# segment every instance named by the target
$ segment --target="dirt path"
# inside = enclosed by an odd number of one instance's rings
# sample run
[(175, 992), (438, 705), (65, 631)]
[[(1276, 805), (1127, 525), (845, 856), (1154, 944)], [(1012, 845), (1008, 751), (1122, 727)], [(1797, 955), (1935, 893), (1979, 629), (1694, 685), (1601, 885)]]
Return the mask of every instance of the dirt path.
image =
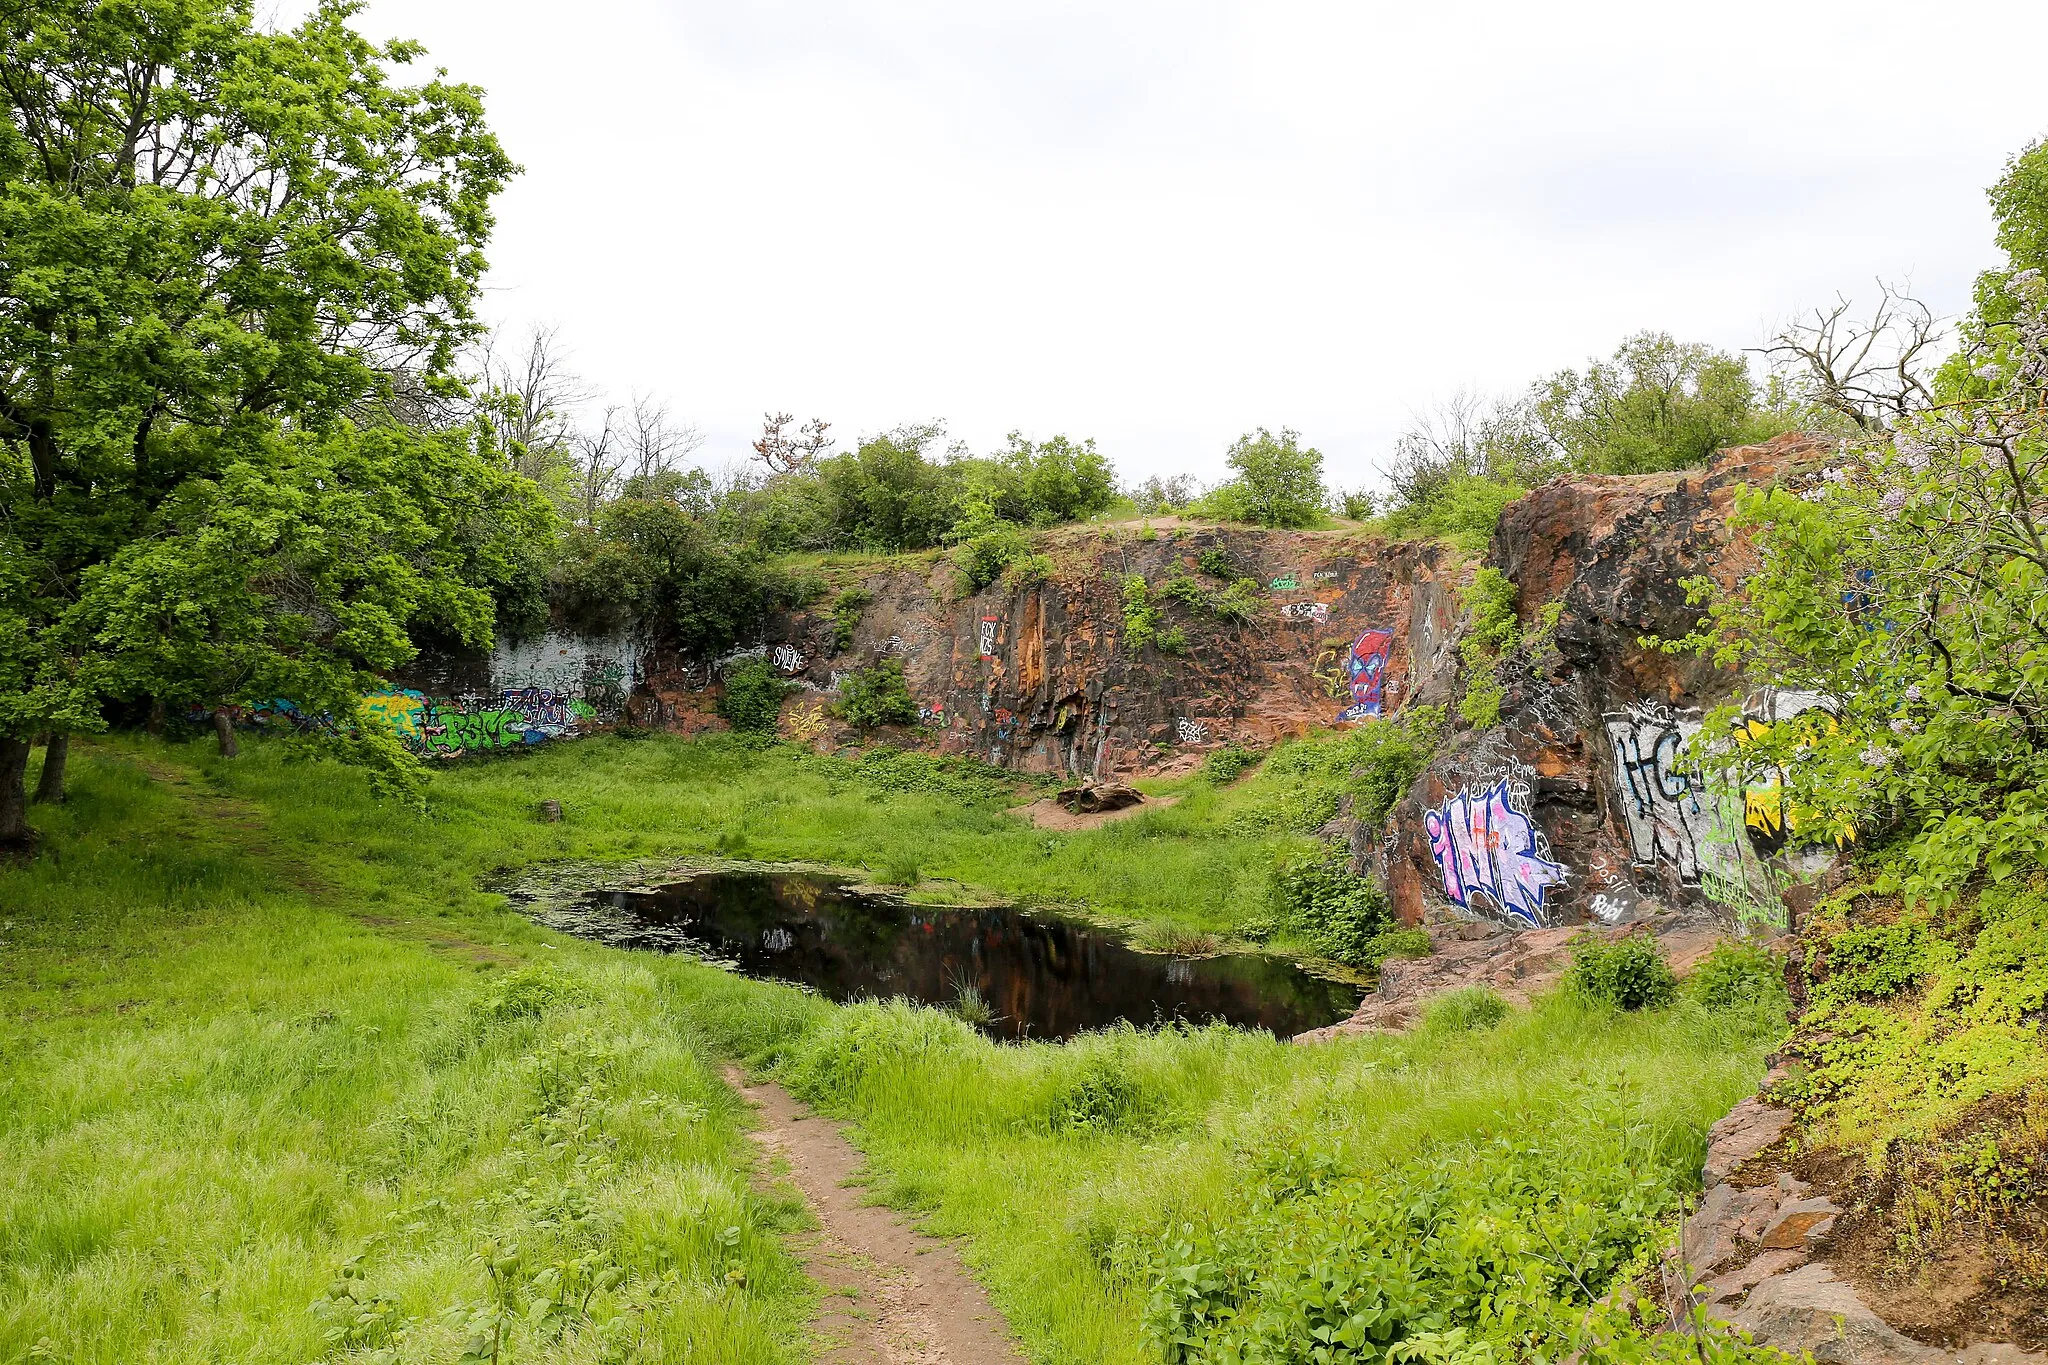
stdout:
[(727, 1068), (726, 1079), (758, 1109), (763, 1126), (749, 1135), (772, 1161), (778, 1157), (819, 1220), (821, 1229), (792, 1239), (805, 1270), (826, 1290), (814, 1322), (820, 1365), (1023, 1365), (1025, 1360), (981, 1286), (967, 1274), (951, 1244), (918, 1231), (889, 1209), (861, 1204), (857, 1189), (847, 1188), (864, 1160), (833, 1122), (816, 1116), (776, 1084), (751, 1084), (737, 1068)]

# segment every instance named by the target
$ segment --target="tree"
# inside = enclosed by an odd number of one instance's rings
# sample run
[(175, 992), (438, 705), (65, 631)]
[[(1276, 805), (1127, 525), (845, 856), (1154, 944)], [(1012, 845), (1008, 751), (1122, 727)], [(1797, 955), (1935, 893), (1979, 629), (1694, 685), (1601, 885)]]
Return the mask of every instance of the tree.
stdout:
[(1535, 386), (1530, 396), (1530, 413), (1537, 433), (1565, 468), (1606, 474), (1629, 474), (1700, 466), (1717, 448), (1774, 434), (1773, 414), (1759, 409), (1756, 386), (1743, 359), (1699, 344), (1678, 343), (1669, 334), (1645, 332), (1626, 338), (1609, 361), (1592, 361), (1583, 373), (1565, 369)]
[(972, 482), (986, 490), (987, 503), (994, 517), (1023, 526), (1045, 527), (1083, 519), (1109, 507), (1116, 497), (1114, 470), (1090, 438), (1077, 444), (1060, 434), (1036, 445), (1014, 430), (1007, 436), (1007, 448), (986, 461), (979, 461)]
[(1323, 456), (1316, 448), (1300, 446), (1298, 433), (1286, 428), (1276, 436), (1263, 427), (1243, 436), (1230, 447), (1226, 461), (1238, 476), (1210, 494), (1223, 514), (1260, 525), (1276, 527), (1300, 527), (1314, 524), (1326, 511), (1329, 496), (1322, 481)]
[(507, 355), (497, 334), (489, 337), (481, 353), (480, 406), (495, 419), (515, 469), (544, 487), (559, 499), (567, 498), (567, 476), (574, 464), (573, 412), (596, 394), (571, 368), (557, 328), (537, 325), (529, 331), (522, 351)]
[[(324, 0), (291, 32), (258, 32), (247, 0), (116, 6), (89, 0), (25, 0), (0, 12), (0, 329), (0, 722), (0, 841), (29, 837), (18, 794), (29, 734), (97, 728), (101, 695), (141, 679), (169, 686), (170, 651), (138, 669), (132, 637), (100, 635), (124, 580), (157, 562), (147, 542), (167, 534), (203, 543), (195, 518), (235, 489), (259, 497), (270, 545), (292, 544), (323, 507), (295, 481), (306, 440), (346, 428), (376, 394), (457, 392), (452, 362), (477, 333), (473, 310), (493, 196), (515, 169), (485, 125), (478, 91), (437, 78), (410, 87), (392, 83), (388, 71), (420, 55), (413, 43), (373, 46), (348, 27), (356, 4)], [(262, 573), (222, 562), (215, 582), (229, 598), (228, 578), (268, 603), (274, 641), (308, 631), (359, 664), (387, 642), (355, 640), (356, 612), (388, 588), (387, 575), (335, 581), (333, 597), (306, 592), (288, 555)], [(459, 556), (428, 556), (420, 602), (446, 608), (462, 573)], [(490, 623), (471, 611), (443, 613), (473, 640), (488, 640)], [(321, 674), (318, 696), (340, 696), (342, 677)], [(436, 490), (409, 490), (431, 520)], [(472, 459), (497, 458), (483, 442), (466, 448)]]
[(811, 466), (829, 451), (834, 442), (828, 435), (830, 424), (819, 418), (813, 418), (792, 435), (785, 430), (794, 419), (790, 413), (764, 415), (764, 434), (752, 445), (756, 455), (766, 464), (771, 473), (784, 475), (796, 473)]
[(826, 506), (826, 517), (837, 546), (892, 553), (939, 545), (958, 519), (962, 493), (959, 466), (931, 460), (926, 453), (945, 434), (942, 424), (908, 424), (862, 441), (854, 452), (821, 461), (815, 466)]
[(1941, 347), (1945, 330), (1924, 303), (1880, 279), (1877, 304), (1866, 321), (1851, 317), (1852, 302), (1839, 295), (1835, 305), (1792, 320), (1759, 350), (1790, 375), (1796, 393), (1810, 403), (1866, 432), (1888, 428), (1933, 401), (1925, 372)]

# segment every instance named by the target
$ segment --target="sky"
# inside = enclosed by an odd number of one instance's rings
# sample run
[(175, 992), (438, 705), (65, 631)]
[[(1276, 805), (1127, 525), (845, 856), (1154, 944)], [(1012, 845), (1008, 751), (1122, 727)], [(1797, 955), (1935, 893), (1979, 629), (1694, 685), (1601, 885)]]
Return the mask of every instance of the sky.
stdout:
[(841, 439), (934, 419), (979, 453), (1011, 432), (1093, 438), (1129, 481), (1175, 472), (1218, 479), (1229, 442), (1252, 427), (1292, 427), (1323, 452), (1332, 484), (1365, 486), (1413, 416), (1458, 389), (1506, 393), (1650, 328), (1734, 350), (1757, 344), (1791, 313), (1902, 278), (1941, 313), (1965, 308), (1973, 274), (1996, 259), (1984, 190), (2011, 154), (2048, 130), (2048, 86), (1998, 65), (2048, 49), (2048, 4), (1955, 0), (1946, 6), (1782, 0), (1695, 5), (1139, 0), (953, 0), (374, 0), (357, 23), (370, 36), (418, 38), (452, 77), (484, 87), (491, 122), (523, 172), (500, 199), (485, 316), (512, 331), (555, 325), (580, 374), (616, 397), (649, 392), (708, 437), (697, 458), (712, 467), (744, 457), (766, 410), (826, 418)]

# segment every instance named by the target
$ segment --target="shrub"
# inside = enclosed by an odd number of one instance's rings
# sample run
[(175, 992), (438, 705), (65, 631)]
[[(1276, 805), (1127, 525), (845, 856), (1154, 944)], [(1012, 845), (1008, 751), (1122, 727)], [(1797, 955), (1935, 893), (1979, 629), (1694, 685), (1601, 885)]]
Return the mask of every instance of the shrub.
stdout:
[(1385, 961), (1392, 959), (1415, 959), (1429, 956), (1434, 947), (1426, 930), (1415, 927), (1388, 929), (1377, 933), (1368, 942), (1360, 965), (1376, 968)]
[(776, 730), (782, 703), (793, 688), (766, 659), (750, 659), (737, 664), (726, 671), (724, 682), (724, 692), (717, 705), (718, 714), (736, 730), (744, 733), (773, 734)]
[(1194, 578), (1177, 566), (1159, 589), (1160, 597), (1176, 601), (1191, 609), (1208, 606), (1208, 593)]
[(1789, 996), (1784, 983), (1782, 962), (1765, 947), (1734, 940), (1725, 940), (1717, 944), (1688, 977), (1683, 987), (1689, 998), (1710, 1011), (1720, 1012), (1767, 1007), (1781, 1015), (1789, 1008)]
[(1153, 603), (1149, 587), (1143, 575), (1129, 572), (1122, 577), (1120, 587), (1123, 606), (1124, 642), (1127, 648), (1137, 650), (1155, 641), (1158, 635), (1160, 619), (1157, 606)]
[(1209, 752), (1198, 775), (1205, 781), (1218, 786), (1227, 785), (1258, 764), (1264, 756), (1262, 752), (1231, 743)]
[(1660, 1007), (1671, 1002), (1677, 994), (1677, 981), (1652, 936), (1633, 933), (1610, 939), (1588, 933), (1579, 935), (1571, 943), (1572, 962), (1566, 976), (1567, 986), (1582, 997), (1626, 1010)]
[(1197, 566), (1202, 573), (1219, 580), (1230, 581), (1243, 576), (1224, 550), (1219, 547), (1211, 547), (1202, 551), (1197, 558)]
[(917, 707), (908, 692), (901, 661), (894, 659), (885, 659), (871, 668), (853, 673), (842, 682), (840, 699), (834, 710), (842, 719), (864, 730), (887, 724), (913, 725), (918, 719)]
[(872, 594), (862, 587), (856, 586), (842, 591), (834, 600), (831, 613), (835, 651), (844, 651), (851, 643), (864, 610), (873, 600)]
[(998, 523), (963, 540), (955, 549), (953, 559), (967, 590), (977, 592), (989, 586), (1014, 562), (1029, 553), (1029, 541), (1022, 530), (1007, 523)]
[(1238, 476), (1204, 500), (1214, 503), (1219, 515), (1234, 514), (1234, 518), (1272, 527), (1310, 527), (1323, 519), (1328, 497), (1322, 481), (1323, 456), (1317, 449), (1300, 446), (1298, 433), (1284, 428), (1277, 436), (1263, 427), (1241, 437), (1229, 450), (1226, 461)]
[(1507, 1016), (1509, 1009), (1507, 1002), (1495, 992), (1483, 986), (1470, 986), (1444, 993), (1429, 1001), (1423, 1012), (1422, 1027), (1429, 1032), (1450, 1033), (1468, 1032), (1491, 1028)]
[(1472, 584), (1463, 591), (1462, 600), (1472, 618), (1460, 651), (1467, 668), (1466, 691), (1459, 705), (1460, 715), (1477, 729), (1498, 725), (1506, 688), (1500, 679), (1500, 657), (1515, 650), (1522, 643), (1516, 606), (1517, 586), (1500, 570), (1488, 567), (1479, 570)]
[(1025, 554), (1012, 561), (1004, 573), (1005, 581), (1012, 590), (1019, 590), (1032, 587), (1044, 582), (1052, 576), (1055, 566), (1050, 556), (1043, 553)]
[(1143, 1131), (1155, 1124), (1164, 1105), (1133, 1072), (1128, 1025), (1087, 1040), (1085, 1044), (1067, 1053), (1077, 1064), (1056, 1093), (1048, 1114), (1048, 1127), (1055, 1132), (1093, 1131), (1098, 1133)]
[(1256, 579), (1245, 577), (1236, 580), (1210, 600), (1210, 605), (1219, 617), (1245, 624), (1256, 618), (1264, 602)]
[(1270, 879), (1270, 895), (1277, 913), (1317, 953), (1341, 962), (1363, 965), (1374, 937), (1387, 926), (1389, 914), (1387, 898), (1369, 879), (1351, 871), (1349, 852), (1342, 844), (1325, 842), (1277, 858)]

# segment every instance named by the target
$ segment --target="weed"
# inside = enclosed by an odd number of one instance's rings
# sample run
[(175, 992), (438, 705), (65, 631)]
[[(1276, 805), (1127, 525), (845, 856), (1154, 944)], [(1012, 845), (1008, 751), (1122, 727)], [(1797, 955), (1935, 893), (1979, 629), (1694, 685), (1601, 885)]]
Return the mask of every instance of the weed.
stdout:
[(1651, 935), (1631, 932), (1611, 939), (1584, 932), (1571, 941), (1571, 964), (1566, 975), (1567, 985), (1586, 999), (1626, 1010), (1652, 1008), (1669, 1004), (1677, 995), (1677, 980)]

